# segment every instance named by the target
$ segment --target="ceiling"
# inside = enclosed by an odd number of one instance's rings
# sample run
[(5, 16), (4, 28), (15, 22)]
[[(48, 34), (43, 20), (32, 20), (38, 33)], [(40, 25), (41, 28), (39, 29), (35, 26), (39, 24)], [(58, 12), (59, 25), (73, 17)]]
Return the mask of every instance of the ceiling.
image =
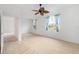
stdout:
[[(32, 10), (35, 9), (39, 9), (39, 5), (37, 4), (1, 4), (0, 7), (0, 11), (1, 11), (3, 15), (13, 16), (18, 17), (31, 18), (33, 17), (34, 13)], [(63, 4), (65, 5), (61, 4), (43, 4), (44, 7), (51, 12), (56, 11), (67, 8), (74, 5), (71, 4), (70, 5), (68, 4)]]

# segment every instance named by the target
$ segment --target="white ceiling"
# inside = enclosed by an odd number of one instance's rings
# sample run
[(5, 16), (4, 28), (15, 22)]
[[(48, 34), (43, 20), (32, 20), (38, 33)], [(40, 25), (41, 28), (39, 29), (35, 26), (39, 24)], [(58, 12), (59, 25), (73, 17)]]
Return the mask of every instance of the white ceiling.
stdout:
[[(26, 17), (30, 18), (33, 17), (34, 13), (32, 10), (35, 9), (39, 9), (39, 5), (37, 4), (1, 4), (0, 7), (0, 11), (2, 11), (3, 15), (6, 15), (20, 17), (25, 17), (26, 19)], [(71, 5), (66, 4), (62, 5), (64, 4), (43, 4), (44, 7), (51, 12), (52, 11), (59, 10), (70, 7), (70, 6), (74, 6), (70, 4)]]

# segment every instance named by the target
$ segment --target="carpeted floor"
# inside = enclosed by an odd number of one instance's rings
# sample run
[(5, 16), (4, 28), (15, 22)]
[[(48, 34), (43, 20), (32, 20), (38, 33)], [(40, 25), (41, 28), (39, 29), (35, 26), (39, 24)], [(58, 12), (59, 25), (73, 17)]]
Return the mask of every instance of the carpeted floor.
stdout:
[(10, 37), (7, 38), (9, 39), (6, 38), (8, 41), (5, 42), (4, 47), (3, 53), (6, 54), (51, 54), (55, 53), (56, 54), (69, 53), (79, 53), (79, 44), (76, 44), (63, 41), (49, 38), (39, 36), (35, 35), (23, 35), (22, 40), (24, 41), (19, 42), (13, 37), (8, 38)]

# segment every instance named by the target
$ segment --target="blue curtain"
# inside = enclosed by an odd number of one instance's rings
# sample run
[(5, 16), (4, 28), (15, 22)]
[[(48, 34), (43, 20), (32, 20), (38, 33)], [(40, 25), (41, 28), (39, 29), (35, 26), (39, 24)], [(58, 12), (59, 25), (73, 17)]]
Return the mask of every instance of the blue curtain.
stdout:
[(59, 19), (60, 15), (56, 14), (58, 15), (55, 15), (56, 25), (56, 31), (59, 32)]
[(47, 16), (46, 19), (46, 31), (48, 31), (48, 25), (50, 16)]

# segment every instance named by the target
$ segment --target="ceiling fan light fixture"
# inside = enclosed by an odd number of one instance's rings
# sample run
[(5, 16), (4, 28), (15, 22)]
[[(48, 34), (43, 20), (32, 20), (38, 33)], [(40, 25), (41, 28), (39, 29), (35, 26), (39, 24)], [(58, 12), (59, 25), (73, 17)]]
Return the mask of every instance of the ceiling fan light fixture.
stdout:
[(47, 9), (46, 11), (44, 7), (42, 7), (41, 8), (42, 4), (39, 5), (40, 7), (38, 10), (31, 10), (36, 12), (35, 15), (39, 14), (43, 16), (45, 14), (49, 13), (49, 11)]

